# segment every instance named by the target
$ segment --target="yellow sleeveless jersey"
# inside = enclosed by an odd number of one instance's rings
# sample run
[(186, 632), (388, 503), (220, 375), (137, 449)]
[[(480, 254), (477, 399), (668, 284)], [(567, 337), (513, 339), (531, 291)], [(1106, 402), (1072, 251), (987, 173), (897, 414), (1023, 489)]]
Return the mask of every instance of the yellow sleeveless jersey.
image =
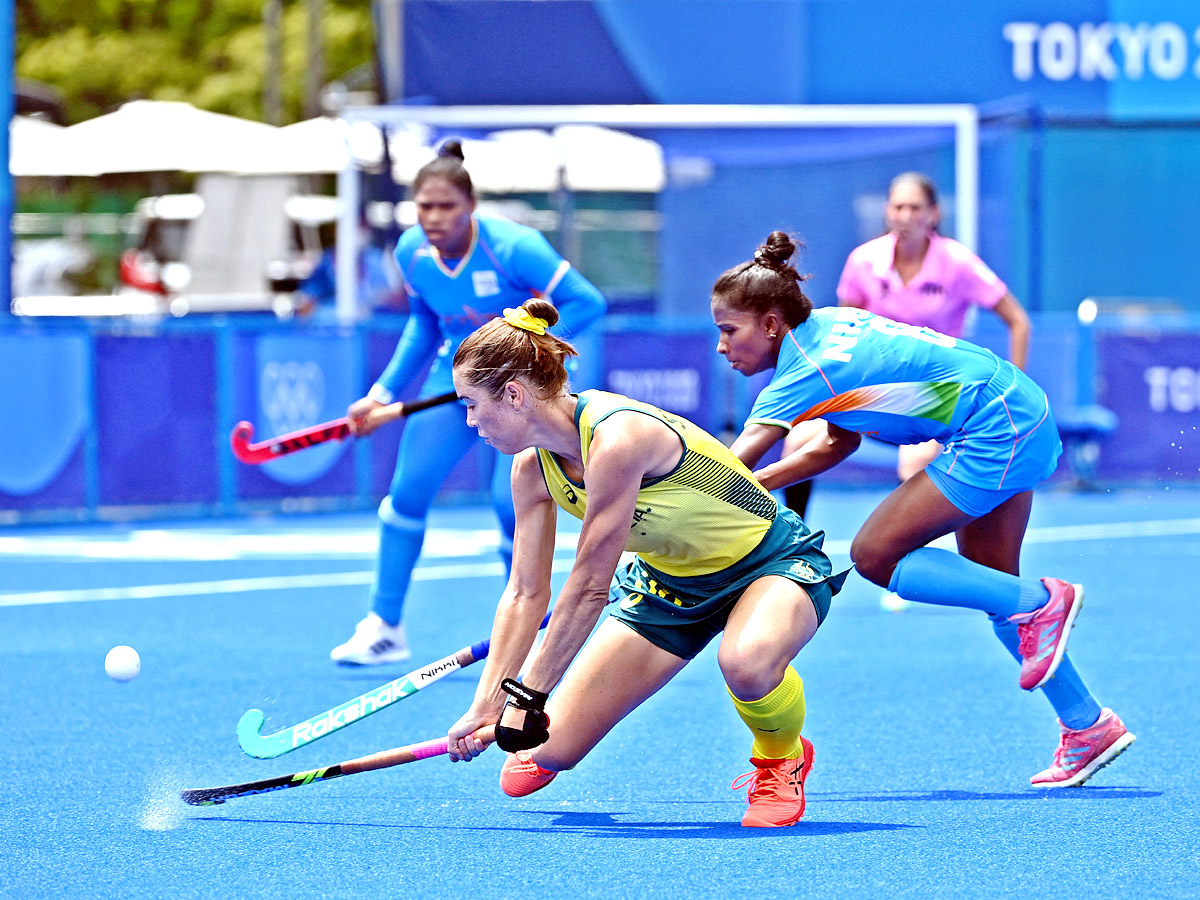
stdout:
[[(777, 502), (722, 443), (692, 423), (640, 401), (604, 391), (586, 391), (579, 394), (575, 420), (579, 431), (585, 471), (594, 432), (610, 414), (624, 409), (640, 412), (662, 421), (680, 437), (683, 446), (680, 462), (666, 475), (642, 481), (626, 546), (653, 568), (672, 576), (704, 576), (726, 568), (746, 557), (760, 544), (778, 513)], [(555, 454), (538, 447), (537, 452), (549, 494), (560, 507), (582, 520), (587, 506), (586, 486), (567, 478)]]

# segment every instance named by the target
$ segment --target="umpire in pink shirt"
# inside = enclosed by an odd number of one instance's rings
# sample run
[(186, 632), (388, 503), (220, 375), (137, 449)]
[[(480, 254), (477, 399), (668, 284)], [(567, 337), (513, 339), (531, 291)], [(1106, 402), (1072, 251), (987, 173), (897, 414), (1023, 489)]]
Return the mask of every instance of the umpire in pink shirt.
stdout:
[[(858, 307), (897, 321), (927, 327), (953, 337), (962, 337), (967, 313), (973, 305), (995, 312), (1009, 329), (1009, 360), (1021, 369), (1026, 367), (1031, 323), (1024, 309), (1002, 280), (974, 253), (962, 244), (936, 232), (941, 217), (934, 183), (922, 173), (907, 172), (897, 176), (890, 185), (886, 211), (887, 233), (854, 249), (849, 256), (836, 289), (840, 305)], [(923, 468), (943, 449), (934, 440), (921, 444), (900, 448), (898, 475), (902, 481)]]

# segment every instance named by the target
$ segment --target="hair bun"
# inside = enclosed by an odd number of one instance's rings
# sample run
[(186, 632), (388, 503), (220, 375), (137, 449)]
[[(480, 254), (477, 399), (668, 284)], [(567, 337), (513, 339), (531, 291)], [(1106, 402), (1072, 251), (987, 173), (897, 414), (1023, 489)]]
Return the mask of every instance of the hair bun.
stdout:
[(552, 302), (543, 298), (534, 297), (528, 300), (523, 304), (523, 308), (533, 316), (545, 320), (548, 327), (552, 327), (560, 320), (559, 312)]
[(755, 253), (755, 260), (781, 269), (787, 266), (788, 262), (800, 250), (800, 244), (785, 232), (781, 231), (773, 231)]
[(438, 147), (436, 153), (437, 157), (451, 157), (463, 161), (465, 158), (461, 142), (458, 139), (450, 138), (443, 141)]

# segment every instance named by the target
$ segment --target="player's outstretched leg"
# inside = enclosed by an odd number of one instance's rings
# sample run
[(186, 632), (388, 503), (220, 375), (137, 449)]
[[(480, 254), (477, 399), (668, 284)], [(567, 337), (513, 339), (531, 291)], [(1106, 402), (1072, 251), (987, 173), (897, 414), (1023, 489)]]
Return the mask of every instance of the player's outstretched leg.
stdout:
[[(458, 404), (448, 404), (431, 409), (409, 420), (402, 433), (396, 467), (388, 493), (379, 504), (380, 534), (370, 614), (359, 623), (352, 638), (333, 649), (330, 657), (341, 665), (378, 665), (402, 662), (411, 656), (402, 624), (404, 605), (414, 568), (423, 548), (427, 514), (436, 494), (455, 464), (479, 438), (473, 429), (467, 426)], [(434, 395), (452, 389), (448, 382), (430, 380), (424, 390)]]
[(1097, 722), (1088, 728), (1073, 730), (1060, 723), (1061, 739), (1050, 767), (1031, 778), (1031, 785), (1049, 788), (1081, 786), (1097, 771), (1110, 763), (1137, 739), (1127, 730), (1121, 719), (1110, 708), (1104, 708)]
[(939, 548), (922, 547), (904, 556), (895, 566), (888, 587), (907, 599), (923, 603), (979, 609), (993, 616), (1002, 615), (1018, 627), (1021, 665), (1020, 685), (1025, 691), (1041, 687), (1053, 676), (1064, 655), (1070, 630), (1082, 606), (1083, 588), (1055, 578), (1031, 579), (1017, 576), (985, 566), (959, 555)]
[(1065, 652), (1070, 631), (1082, 606), (1084, 593), (1082, 585), (1072, 584), (1053, 578), (1043, 578), (1042, 582), (1049, 592), (1049, 599), (1043, 606), (1030, 612), (1018, 613), (1008, 618), (1018, 625), (1021, 658), (1020, 686), (1026, 690), (1032, 690), (1042, 686), (1053, 676)]
[(402, 515), (394, 510), (390, 495), (380, 503), (380, 544), (376, 564), (375, 584), (372, 591), (372, 611), (357, 624), (354, 635), (331, 651), (331, 660), (341, 665), (365, 666), (390, 664), (405, 661), (411, 657), (402, 620), (404, 599), (410, 583), (412, 570), (421, 552), (425, 534), (425, 518)]

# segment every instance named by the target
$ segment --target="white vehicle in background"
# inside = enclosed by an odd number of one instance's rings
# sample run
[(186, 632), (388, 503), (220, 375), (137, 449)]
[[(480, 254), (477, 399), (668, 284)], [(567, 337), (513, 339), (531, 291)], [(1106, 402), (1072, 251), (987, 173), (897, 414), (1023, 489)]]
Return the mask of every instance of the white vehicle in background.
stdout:
[(136, 231), (136, 244), (123, 252), (119, 260), (118, 282), (120, 291), (134, 290), (164, 295), (185, 287), (191, 275), (183, 261), (183, 247), (190, 225), (204, 210), (204, 201), (198, 194), (171, 194), (144, 198), (138, 202), (133, 213)]
[(159, 296), (165, 310), (176, 317), (197, 312), (271, 311), (282, 318), (293, 315), (303, 302), (295, 293), (300, 283), (313, 271), (332, 238), (338, 207), (337, 197), (298, 194), (293, 177), (204, 175), (198, 179), (196, 193), (146, 197), (135, 206), (135, 243), (120, 256), (118, 292)]

